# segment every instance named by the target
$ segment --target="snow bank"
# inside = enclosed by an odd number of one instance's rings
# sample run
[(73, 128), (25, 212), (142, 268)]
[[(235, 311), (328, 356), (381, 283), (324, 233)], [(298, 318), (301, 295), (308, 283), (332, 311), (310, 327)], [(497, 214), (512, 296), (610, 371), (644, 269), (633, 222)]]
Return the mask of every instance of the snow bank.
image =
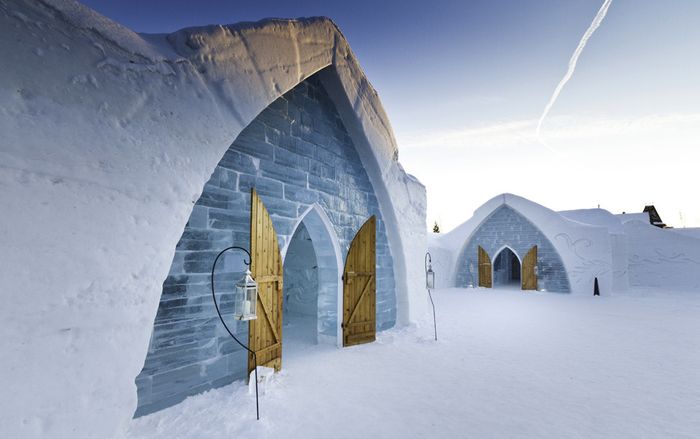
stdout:
[(643, 212), (641, 213), (625, 213), (616, 215), (620, 220), (623, 224), (632, 221), (637, 221), (645, 223), (650, 224), (650, 218), (648, 212)]
[(700, 228), (675, 228), (671, 229), (666, 229), (667, 231), (681, 235), (690, 237), (698, 239), (700, 239)]
[(583, 209), (563, 211), (559, 211), (558, 213), (567, 219), (578, 222), (582, 224), (601, 226), (607, 228), (609, 233), (614, 234), (624, 234), (624, 229), (621, 221), (619, 217), (604, 209), (597, 208), (595, 209)]
[[(700, 289), (700, 234), (697, 229), (661, 229), (650, 224), (648, 212), (614, 215), (602, 209), (587, 209), (583, 210), (558, 212), (562, 215), (572, 220), (606, 227), (611, 235), (611, 243), (613, 247), (613, 272), (628, 272), (628, 284), (633, 286), (673, 288), (687, 290)], [(625, 285), (617, 281), (614, 286), (615, 291), (625, 290)]]
[(329, 19), (271, 20), (258, 23), (187, 29), (168, 35), (140, 36), (72, 1), (37, 2), (16, 0), (0, 2), (0, 119), (0, 200), (4, 215), (0, 233), (0, 264), (3, 268), (3, 371), (0, 381), (5, 396), (0, 403), (2, 437), (108, 438), (123, 434), (136, 406), (134, 378), (142, 367), (161, 290), (181, 232), (204, 185), (224, 152), (242, 129), (272, 101), (312, 74), (330, 65), (324, 80), (351, 134), (377, 193), (389, 235), (396, 275), (400, 321), (405, 323), (424, 312), (422, 272), (425, 243), (425, 191), (422, 185), (404, 172), (397, 160), (396, 144), (385, 111), (341, 33)]
[(632, 221), (625, 224), (625, 230), (628, 237), (629, 247), (629, 256), (630, 284), (636, 286), (659, 287), (700, 291), (700, 239), (674, 232), (669, 229), (661, 229), (650, 224), (637, 221)]

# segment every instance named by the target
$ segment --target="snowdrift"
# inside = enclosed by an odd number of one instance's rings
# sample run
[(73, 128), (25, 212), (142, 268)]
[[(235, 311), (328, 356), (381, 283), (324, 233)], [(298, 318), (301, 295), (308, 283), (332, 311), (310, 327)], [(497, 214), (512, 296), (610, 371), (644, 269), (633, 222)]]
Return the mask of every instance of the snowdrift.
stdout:
[(700, 291), (700, 239), (680, 233), (676, 233), (673, 229), (661, 229), (644, 222), (633, 221), (625, 223), (625, 232), (628, 238), (630, 284), (636, 286), (671, 288), (675, 289)]

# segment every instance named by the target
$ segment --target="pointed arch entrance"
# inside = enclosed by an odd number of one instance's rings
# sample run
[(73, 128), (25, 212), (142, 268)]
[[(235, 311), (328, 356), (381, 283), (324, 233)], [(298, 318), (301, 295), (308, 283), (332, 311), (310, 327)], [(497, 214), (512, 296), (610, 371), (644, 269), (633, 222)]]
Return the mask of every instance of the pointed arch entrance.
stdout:
[[(312, 244), (307, 266), (316, 269), (317, 285), (310, 296), (299, 293), (299, 297), (310, 300), (309, 312), (315, 317), (313, 343), (327, 340), (339, 345), (343, 335), (337, 318), (342, 311), (342, 283), (340, 279), (351, 232), (368, 214), (377, 216), (377, 286), (376, 323), (379, 330), (391, 328), (397, 320), (397, 311), (409, 307), (396, 305), (409, 290), (400, 286), (406, 277), (402, 265), (403, 255), (411, 253), (391, 237), (401, 229), (385, 207), (383, 192), (385, 174), (373, 171), (370, 147), (362, 141), (364, 127), (356, 126), (352, 114), (346, 119), (324, 78), (336, 75), (328, 70), (328, 75), (316, 74), (307, 78), (263, 109), (237, 136), (212, 173), (194, 207), (178, 245), (163, 291), (144, 367), (137, 379), (140, 416), (173, 404), (192, 394), (247, 376), (240, 349), (212, 319), (207, 293), (210, 266), (219, 248), (250, 241), (247, 192), (254, 187), (265, 202), (284, 254), (301, 235)], [(242, 258), (236, 254), (223, 261), (220, 270), (221, 292), (230, 294), (235, 283), (242, 275)], [(300, 352), (289, 348), (286, 336), (292, 333), (282, 326), (275, 329), (285, 351)], [(236, 325), (236, 333), (246, 338), (249, 325)], [(282, 311), (284, 293), (280, 295), (281, 325), (290, 320)], [(222, 302), (224, 309), (232, 303), (226, 295)], [(418, 212), (403, 210), (410, 218)], [(356, 127), (359, 138), (351, 134)], [(333, 255), (329, 263), (325, 255)], [(285, 362), (291, 358), (284, 352)]]
[(521, 284), (521, 268), (522, 264), (520, 259), (516, 252), (508, 246), (503, 246), (495, 256), (493, 262), (493, 285), (496, 287), (507, 287), (520, 288)]
[[(514, 254), (520, 264), (520, 284), (522, 290), (536, 290), (565, 293), (570, 292), (569, 274), (557, 249), (539, 227), (512, 206), (505, 204), (501, 204), (490, 211), (467, 238), (456, 263), (458, 270), (456, 274), (457, 285), (464, 287), (476, 285), (486, 288), (490, 288), (504, 279), (492, 279), (498, 270), (493, 268), (499, 254), (507, 249)], [(512, 283), (517, 283), (517, 272), (514, 258), (510, 257), (511, 266), (508, 278)]]
[(283, 318), (285, 329), (285, 340), (284, 345), (292, 348), (300, 344), (330, 343), (342, 346), (342, 331), (339, 317), (342, 307), (342, 255), (336, 233), (327, 215), (318, 204), (312, 204), (302, 215), (296, 225), (291, 238), (284, 249), (283, 263), (285, 276)]

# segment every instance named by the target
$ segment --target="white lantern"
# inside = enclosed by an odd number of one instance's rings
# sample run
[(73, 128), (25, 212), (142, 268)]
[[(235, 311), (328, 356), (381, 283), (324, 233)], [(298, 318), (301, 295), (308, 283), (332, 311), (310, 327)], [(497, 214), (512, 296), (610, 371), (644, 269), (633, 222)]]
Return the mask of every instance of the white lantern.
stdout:
[(249, 270), (247, 270), (245, 276), (236, 284), (236, 288), (234, 300), (234, 318), (241, 321), (253, 320), (257, 318), (256, 311), (258, 287)]
[(435, 281), (435, 274), (433, 270), (432, 269), (432, 265), (430, 264), (427, 271), (426, 272), (426, 288), (429, 289), (434, 289)]

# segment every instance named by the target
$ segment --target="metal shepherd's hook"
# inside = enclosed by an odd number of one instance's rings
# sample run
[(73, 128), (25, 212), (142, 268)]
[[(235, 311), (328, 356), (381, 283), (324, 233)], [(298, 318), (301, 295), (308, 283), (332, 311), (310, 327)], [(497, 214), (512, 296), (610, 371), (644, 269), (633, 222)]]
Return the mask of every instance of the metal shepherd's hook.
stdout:
[(426, 286), (432, 307), (434, 324), (434, 329), (435, 339), (437, 342), (437, 334), (436, 319), (435, 308), (433, 300), (431, 293), (431, 289), (434, 289), (435, 281), (435, 274), (432, 268), (432, 259), (430, 253), (426, 251), (425, 260)]
[(244, 248), (237, 246), (232, 246), (222, 250), (216, 257), (212, 266), (210, 282), (212, 297), (216, 311), (221, 322), (228, 333), (235, 341), (239, 345), (245, 349), (252, 356), (254, 363), (255, 385), (256, 411), (256, 420), (260, 419), (258, 386), (258, 366), (256, 352), (252, 350), (238, 339), (227, 325), (222, 315), (216, 298), (215, 289), (215, 280), (214, 278), (216, 265), (219, 259), (226, 251), (233, 250), (240, 250), (246, 253), (249, 259), (242, 262), (247, 266), (250, 267), (252, 260), (250, 252)]

